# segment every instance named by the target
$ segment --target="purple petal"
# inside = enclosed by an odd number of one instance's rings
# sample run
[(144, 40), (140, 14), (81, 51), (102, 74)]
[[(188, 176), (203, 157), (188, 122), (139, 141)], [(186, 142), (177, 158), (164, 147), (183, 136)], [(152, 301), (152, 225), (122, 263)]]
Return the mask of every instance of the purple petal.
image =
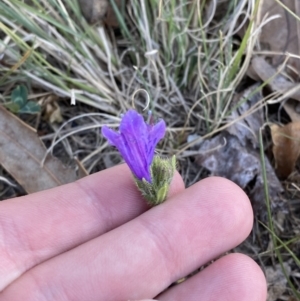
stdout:
[(125, 147), (121, 153), (124, 159), (127, 163), (131, 169), (139, 179), (145, 178), (147, 181), (151, 181), (150, 172), (150, 166), (148, 165), (147, 154), (148, 135), (147, 126), (142, 116), (133, 110), (129, 110), (124, 116), (121, 123), (120, 127), (120, 131)]
[[(129, 110), (124, 116), (122, 119), (120, 126), (120, 133), (123, 133), (124, 135), (131, 134), (134, 132), (136, 133), (138, 132), (142, 134), (147, 132), (147, 126), (142, 115), (138, 114), (137, 112), (133, 110)], [(146, 136), (145, 139), (147, 139)]]
[(164, 137), (166, 129), (166, 125), (164, 121), (165, 120), (160, 120), (159, 122), (150, 128), (148, 128), (149, 135), (149, 139), (155, 144), (156, 144)]
[(144, 120), (143, 117), (134, 110), (129, 110), (123, 117), (120, 126), (119, 134), (105, 126), (102, 129), (102, 135), (108, 139), (109, 143), (117, 147), (125, 161), (127, 163), (131, 170), (138, 179), (142, 180), (143, 178), (149, 182), (151, 182), (150, 168), (153, 158), (156, 145), (164, 136), (166, 126), (164, 121), (162, 120), (155, 125), (147, 125)]
[(120, 140), (120, 134), (107, 127), (108, 126), (103, 126), (101, 131), (103, 136), (106, 138), (111, 145), (115, 146), (117, 145), (119, 140)]
[(117, 133), (106, 126), (102, 126), (102, 133), (104, 137), (108, 140), (110, 144), (117, 147), (123, 158), (130, 168), (136, 175), (138, 177), (143, 173), (138, 170), (137, 172), (133, 163), (135, 160), (135, 158), (130, 147), (128, 147), (128, 143), (126, 140), (126, 136), (122, 135), (118, 133)]
[(150, 172), (150, 166), (148, 166), (147, 161), (146, 154), (143, 150), (143, 146), (137, 138), (131, 135), (125, 135), (121, 134), (122, 139), (122, 143), (118, 144), (118, 148), (122, 156), (133, 172), (137, 178), (141, 179), (145, 178), (147, 181), (151, 181)]
[(154, 155), (155, 148), (158, 142), (164, 137), (166, 129), (166, 125), (164, 121), (165, 120), (160, 120), (156, 125), (152, 126), (148, 126), (149, 135), (148, 142), (149, 147), (148, 152), (148, 160), (149, 165), (151, 165)]

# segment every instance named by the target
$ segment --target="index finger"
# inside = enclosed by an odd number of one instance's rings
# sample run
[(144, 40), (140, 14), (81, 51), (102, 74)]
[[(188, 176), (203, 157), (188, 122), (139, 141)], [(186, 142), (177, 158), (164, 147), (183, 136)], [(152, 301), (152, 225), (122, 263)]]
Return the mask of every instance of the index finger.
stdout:
[[(117, 227), (146, 211), (148, 207), (135, 186), (131, 173), (126, 165), (121, 165), (90, 176), (73, 183), (49, 190), (26, 196), (5, 201), (0, 203), (0, 291), (23, 273), (34, 266), (56, 255), (71, 249), (78, 245), (83, 243)], [(183, 181), (177, 172), (174, 178), (170, 190), (171, 195), (184, 189)]]

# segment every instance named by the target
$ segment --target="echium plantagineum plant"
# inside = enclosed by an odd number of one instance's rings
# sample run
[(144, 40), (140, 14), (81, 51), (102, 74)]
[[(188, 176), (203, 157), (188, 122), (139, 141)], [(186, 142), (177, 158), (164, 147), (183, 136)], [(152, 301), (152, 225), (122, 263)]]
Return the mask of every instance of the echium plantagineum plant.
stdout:
[(123, 115), (118, 132), (115, 131), (106, 126), (102, 126), (102, 133), (109, 143), (117, 148), (133, 173), (135, 182), (139, 190), (150, 205), (156, 205), (163, 202), (167, 196), (170, 184), (176, 168), (176, 161), (175, 156), (165, 159), (155, 155), (154, 156), (156, 144), (165, 136), (166, 125), (163, 119), (154, 124), (149, 124), (145, 122), (143, 116), (131, 109)]

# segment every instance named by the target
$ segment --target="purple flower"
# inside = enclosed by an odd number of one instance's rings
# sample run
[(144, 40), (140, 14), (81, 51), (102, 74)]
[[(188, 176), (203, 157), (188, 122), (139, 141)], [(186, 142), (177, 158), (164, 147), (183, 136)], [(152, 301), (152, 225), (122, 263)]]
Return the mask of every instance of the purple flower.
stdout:
[(135, 176), (140, 180), (144, 179), (151, 183), (151, 177), (150, 168), (154, 155), (155, 148), (158, 142), (164, 137), (166, 126), (163, 120), (154, 125), (146, 123), (141, 115), (134, 110), (129, 110), (123, 117), (119, 128), (119, 132), (116, 132), (106, 126), (102, 127), (102, 134), (109, 142), (109, 143), (117, 148)]

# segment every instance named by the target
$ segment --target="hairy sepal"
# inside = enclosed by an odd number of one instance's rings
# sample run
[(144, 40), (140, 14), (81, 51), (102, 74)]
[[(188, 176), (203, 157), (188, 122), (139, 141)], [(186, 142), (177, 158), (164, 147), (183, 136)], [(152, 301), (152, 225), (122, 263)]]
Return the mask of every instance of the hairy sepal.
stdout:
[(159, 204), (165, 201), (167, 197), (171, 181), (172, 181), (176, 167), (176, 160), (175, 156), (170, 158), (164, 159), (158, 156), (155, 156), (151, 165), (151, 177), (152, 183), (148, 182), (144, 179), (140, 180), (135, 177), (135, 182), (138, 188), (149, 205), (154, 206)]

